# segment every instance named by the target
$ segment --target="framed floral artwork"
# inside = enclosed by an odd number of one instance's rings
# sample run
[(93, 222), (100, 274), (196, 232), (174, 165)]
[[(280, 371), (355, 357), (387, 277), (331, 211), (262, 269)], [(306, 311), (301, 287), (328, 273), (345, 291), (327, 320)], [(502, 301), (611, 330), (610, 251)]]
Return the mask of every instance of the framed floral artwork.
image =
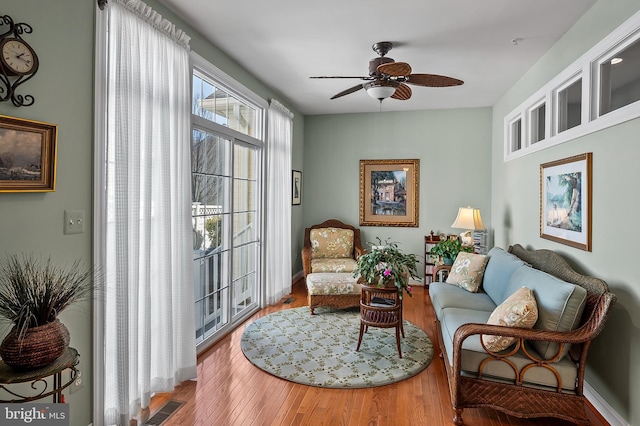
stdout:
[(55, 191), (57, 139), (57, 125), (6, 116), (0, 116), (0, 192), (46, 192)]
[(360, 226), (383, 226), (418, 227), (419, 159), (410, 159), (408, 160), (360, 160)]
[(540, 165), (540, 237), (587, 251), (591, 251), (592, 161), (592, 152), (546, 163)]

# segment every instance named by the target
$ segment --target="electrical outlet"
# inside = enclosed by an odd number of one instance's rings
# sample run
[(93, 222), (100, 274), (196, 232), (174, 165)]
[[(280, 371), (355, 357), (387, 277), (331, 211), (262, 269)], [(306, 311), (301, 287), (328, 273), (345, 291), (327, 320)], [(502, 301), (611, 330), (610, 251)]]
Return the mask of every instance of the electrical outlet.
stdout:
[(84, 233), (84, 210), (64, 210), (64, 235)]
[(71, 394), (83, 388), (84, 384), (81, 370), (78, 370), (76, 377), (72, 384), (70, 385), (69, 389)]

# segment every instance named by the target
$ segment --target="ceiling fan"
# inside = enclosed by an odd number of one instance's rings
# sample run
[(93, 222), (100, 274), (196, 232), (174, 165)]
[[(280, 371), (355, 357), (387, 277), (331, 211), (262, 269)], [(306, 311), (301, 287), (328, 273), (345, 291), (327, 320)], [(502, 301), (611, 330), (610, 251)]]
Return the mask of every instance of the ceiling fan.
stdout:
[(366, 81), (338, 93), (329, 99), (334, 99), (365, 89), (370, 96), (381, 101), (389, 97), (400, 100), (409, 100), (412, 95), (412, 89), (406, 84), (429, 87), (446, 87), (462, 85), (464, 81), (450, 77), (434, 74), (412, 74), (412, 67), (407, 62), (395, 62), (392, 58), (384, 57), (393, 47), (393, 42), (380, 42), (373, 44), (372, 49), (381, 56), (369, 60), (369, 76), (325, 76), (309, 77), (315, 79), (356, 78)]

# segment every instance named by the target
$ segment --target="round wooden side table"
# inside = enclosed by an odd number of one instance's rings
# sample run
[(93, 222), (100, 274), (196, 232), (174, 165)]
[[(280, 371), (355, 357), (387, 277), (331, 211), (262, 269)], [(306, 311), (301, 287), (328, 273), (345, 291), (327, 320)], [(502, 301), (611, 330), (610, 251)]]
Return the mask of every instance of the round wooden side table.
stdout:
[(399, 357), (402, 358), (400, 339), (400, 334), (405, 337), (403, 326), (402, 309), (402, 299), (398, 296), (398, 291), (396, 287), (382, 287), (362, 285), (362, 292), (360, 306), (360, 330), (356, 352), (359, 351), (364, 333), (368, 332), (368, 327), (389, 328), (395, 328), (396, 341)]
[[(72, 348), (68, 348), (66, 352), (51, 364), (47, 366), (34, 370), (24, 371), (15, 370), (0, 360), (0, 390), (11, 395), (10, 399), (0, 399), (0, 403), (17, 403), (28, 402), (48, 397), (53, 395), (53, 402), (58, 403), (62, 402), (62, 391), (74, 382), (78, 374), (77, 366), (79, 362), (79, 355), (76, 349)], [(29, 388), (36, 394), (28, 395), (26, 390), (22, 390), (25, 386), (17, 390), (15, 385), (22, 383), (30, 383)], [(65, 370), (69, 370), (69, 380), (64, 383), (62, 374)], [(52, 382), (46, 379), (52, 377)], [(5, 397), (3, 392), (0, 397)]]

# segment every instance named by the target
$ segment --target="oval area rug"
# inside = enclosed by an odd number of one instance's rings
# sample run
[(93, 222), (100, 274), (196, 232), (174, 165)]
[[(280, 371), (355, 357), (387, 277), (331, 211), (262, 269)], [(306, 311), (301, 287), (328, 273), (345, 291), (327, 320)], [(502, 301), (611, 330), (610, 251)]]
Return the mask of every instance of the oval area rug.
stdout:
[(308, 307), (299, 307), (276, 312), (257, 320), (246, 327), (241, 339), (241, 349), (248, 360), (257, 367), (273, 375), (294, 382), (313, 386), (331, 388), (362, 388), (380, 386), (410, 378), (426, 368), (433, 358), (434, 348), (428, 336), (418, 327), (404, 320), (405, 338), (400, 338), (403, 357), (399, 359), (395, 339), (395, 329), (371, 328), (363, 336), (360, 352), (356, 351), (360, 323), (359, 309), (337, 310), (326, 308), (316, 308), (314, 316), (310, 315)]

